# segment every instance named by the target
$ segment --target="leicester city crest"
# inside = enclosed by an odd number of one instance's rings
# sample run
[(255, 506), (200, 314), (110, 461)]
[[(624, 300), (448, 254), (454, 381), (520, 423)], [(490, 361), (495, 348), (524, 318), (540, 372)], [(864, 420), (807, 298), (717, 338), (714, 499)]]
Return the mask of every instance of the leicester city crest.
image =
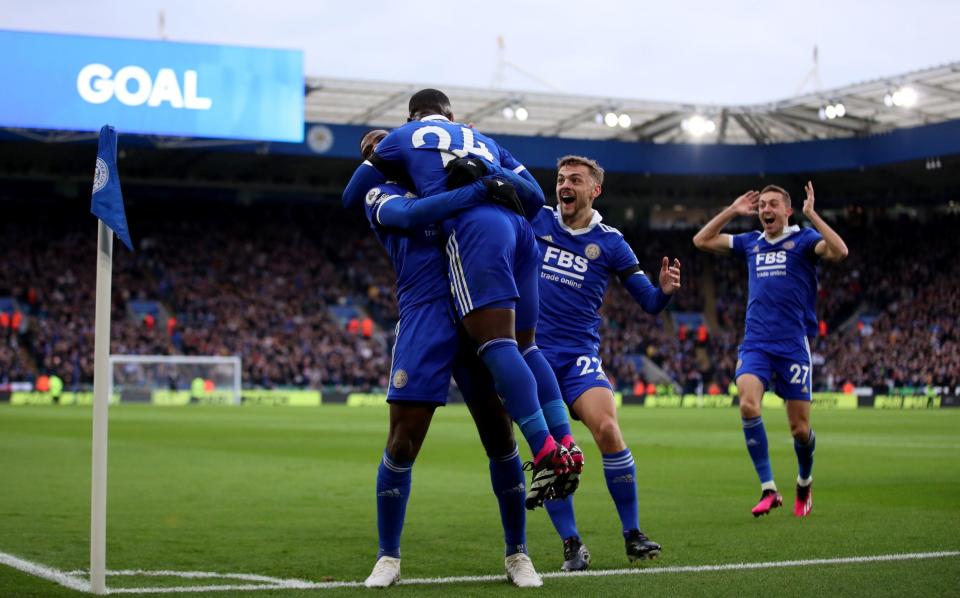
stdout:
[(103, 189), (109, 180), (109, 169), (107, 164), (103, 159), (98, 157), (96, 161), (95, 172), (93, 184), (93, 189), (92, 193), (96, 193)]
[(593, 260), (599, 257), (601, 253), (601, 250), (598, 244), (591, 243), (586, 246), (585, 250), (585, 254), (587, 258)]
[(373, 205), (379, 195), (381, 191), (379, 187), (375, 187), (370, 189), (366, 195), (365, 202), (366, 200), (367, 205)]
[(788, 250), (792, 249), (796, 246), (795, 245), (794, 241), (788, 241), (784, 243), (784, 249)]
[(393, 380), (393, 386), (398, 389), (405, 387), (408, 381), (408, 375), (404, 369), (397, 369), (394, 375)]

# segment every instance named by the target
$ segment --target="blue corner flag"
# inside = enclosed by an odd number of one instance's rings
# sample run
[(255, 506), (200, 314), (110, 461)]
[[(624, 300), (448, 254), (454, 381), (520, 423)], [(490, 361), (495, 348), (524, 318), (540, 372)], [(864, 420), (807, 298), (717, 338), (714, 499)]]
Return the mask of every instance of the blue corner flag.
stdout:
[(101, 127), (92, 193), (91, 212), (107, 225), (125, 245), (129, 250), (133, 251), (132, 243), (128, 228), (116, 163), (117, 145), (117, 134), (115, 128), (109, 125)]

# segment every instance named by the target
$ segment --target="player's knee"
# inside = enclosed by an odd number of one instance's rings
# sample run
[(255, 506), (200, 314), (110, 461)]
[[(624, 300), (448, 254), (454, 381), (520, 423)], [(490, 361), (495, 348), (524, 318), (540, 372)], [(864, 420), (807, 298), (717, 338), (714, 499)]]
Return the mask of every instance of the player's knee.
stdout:
[(594, 425), (591, 430), (599, 449), (604, 453), (618, 452), (624, 448), (624, 444), (621, 432), (615, 419), (611, 417), (599, 419)]
[(741, 417), (745, 419), (752, 419), (761, 415), (761, 408), (759, 400), (747, 400), (741, 399), (739, 407)]
[(791, 434), (793, 438), (802, 444), (805, 444), (809, 439), (810, 428), (808, 422), (804, 421), (800, 421), (796, 422), (791, 422), (790, 426), (791, 428)]
[(386, 448), (389, 455), (394, 459), (398, 461), (414, 461), (422, 444), (422, 440), (403, 433), (392, 435), (388, 440)]

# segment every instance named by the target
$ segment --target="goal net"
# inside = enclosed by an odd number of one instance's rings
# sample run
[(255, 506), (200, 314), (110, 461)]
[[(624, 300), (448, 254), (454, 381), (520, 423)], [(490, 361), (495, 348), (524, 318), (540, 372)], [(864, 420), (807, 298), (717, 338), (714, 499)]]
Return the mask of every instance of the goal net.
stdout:
[(239, 356), (219, 357), (209, 356), (111, 355), (109, 359), (110, 369), (110, 384), (108, 397), (118, 394), (122, 402), (142, 402), (164, 405), (183, 405), (192, 403), (215, 404), (241, 404), (241, 360)]

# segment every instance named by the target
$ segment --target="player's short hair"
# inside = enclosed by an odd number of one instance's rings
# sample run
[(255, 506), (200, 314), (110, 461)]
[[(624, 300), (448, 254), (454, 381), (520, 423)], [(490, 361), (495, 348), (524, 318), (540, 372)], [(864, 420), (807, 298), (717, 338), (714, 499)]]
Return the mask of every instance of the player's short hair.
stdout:
[(408, 120), (412, 121), (433, 114), (440, 114), (452, 120), (453, 116), (450, 100), (445, 93), (437, 89), (427, 88), (417, 92), (410, 98), (408, 106), (409, 112), (409, 116)]
[(364, 160), (368, 160), (373, 153), (376, 146), (388, 133), (386, 130), (380, 129), (373, 129), (364, 134), (360, 142), (360, 147), (361, 155)]
[(761, 195), (768, 192), (776, 192), (781, 194), (783, 200), (787, 207), (791, 207), (791, 198), (789, 192), (783, 188), (779, 186), (770, 184), (766, 186), (762, 189), (760, 193)]
[(557, 163), (557, 169), (571, 165), (581, 165), (586, 167), (598, 185), (602, 186), (604, 177), (604, 170), (597, 161), (587, 157), (575, 155), (568, 155), (560, 158)]

